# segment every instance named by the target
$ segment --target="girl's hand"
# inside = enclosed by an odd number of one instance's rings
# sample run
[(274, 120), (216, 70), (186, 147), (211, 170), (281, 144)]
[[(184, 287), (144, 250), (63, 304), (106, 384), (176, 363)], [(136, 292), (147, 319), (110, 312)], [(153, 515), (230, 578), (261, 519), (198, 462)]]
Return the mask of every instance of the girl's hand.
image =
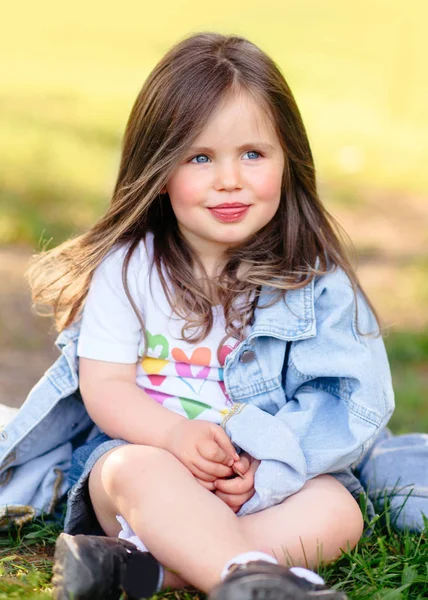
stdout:
[(239, 460), (239, 456), (225, 431), (218, 425), (206, 421), (183, 419), (174, 425), (169, 433), (165, 450), (170, 452), (187, 467), (196, 478), (202, 481), (212, 483), (217, 479), (231, 476), (233, 472), (231, 467), (234, 462)]
[[(243, 452), (240, 456), (239, 460), (234, 463), (233, 469), (237, 469), (243, 476), (247, 472), (250, 466), (252, 459), (247, 453)], [(215, 484), (217, 480), (209, 481), (204, 481), (195, 476), (195, 478), (199, 484), (210, 491), (216, 491), (216, 487)], [(232, 474), (232, 478), (236, 474), (235, 470)]]
[(259, 460), (255, 460), (246, 453), (242, 453), (239, 461), (235, 463), (236, 468), (245, 476), (242, 478), (237, 476), (232, 479), (218, 479), (214, 482), (215, 494), (221, 499), (237, 514), (243, 504), (253, 496), (254, 492), (254, 475), (260, 462)]

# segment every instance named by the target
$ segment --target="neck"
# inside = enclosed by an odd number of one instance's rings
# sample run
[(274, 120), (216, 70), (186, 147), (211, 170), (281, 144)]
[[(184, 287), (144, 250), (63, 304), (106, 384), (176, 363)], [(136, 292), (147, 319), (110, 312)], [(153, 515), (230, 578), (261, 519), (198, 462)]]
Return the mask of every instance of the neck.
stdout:
[[(211, 242), (208, 240), (202, 240), (194, 236), (193, 233), (179, 225), (180, 232), (193, 251), (198, 257), (202, 264), (209, 278), (216, 278), (220, 273), (225, 264), (225, 259), (224, 254), (227, 247)], [(202, 274), (194, 272), (196, 276), (202, 276)]]

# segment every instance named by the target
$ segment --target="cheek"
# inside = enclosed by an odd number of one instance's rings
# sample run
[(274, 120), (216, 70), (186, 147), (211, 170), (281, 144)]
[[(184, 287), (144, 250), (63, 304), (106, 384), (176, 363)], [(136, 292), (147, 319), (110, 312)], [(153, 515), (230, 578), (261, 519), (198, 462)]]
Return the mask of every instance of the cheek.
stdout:
[(171, 179), (167, 186), (167, 190), (169, 194), (172, 206), (186, 208), (194, 205), (200, 200), (201, 182), (196, 178), (189, 177), (184, 174), (180, 174)]
[(263, 177), (259, 177), (256, 182), (256, 185), (259, 198), (267, 202), (277, 200), (275, 201), (279, 201), (280, 196), (281, 192), (282, 174), (277, 171), (273, 169), (263, 174)]

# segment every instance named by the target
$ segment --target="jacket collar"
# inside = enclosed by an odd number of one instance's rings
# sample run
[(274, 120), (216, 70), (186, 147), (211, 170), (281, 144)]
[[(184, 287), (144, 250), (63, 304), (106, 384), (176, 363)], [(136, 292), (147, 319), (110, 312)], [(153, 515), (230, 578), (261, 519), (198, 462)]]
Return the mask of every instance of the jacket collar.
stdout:
[(78, 339), (80, 332), (81, 321), (81, 317), (76, 321), (72, 325), (60, 332), (56, 339), (55, 344), (58, 349), (62, 352), (63, 348), (71, 341), (75, 342), (74, 341)]
[(301, 288), (287, 291), (285, 297), (270, 307), (263, 308), (272, 298), (274, 293), (271, 288), (263, 286), (259, 304), (255, 311), (255, 318), (249, 338), (263, 335), (270, 336), (285, 340), (296, 340), (316, 336), (316, 330), (314, 301), (314, 293), (315, 277), (311, 282)]

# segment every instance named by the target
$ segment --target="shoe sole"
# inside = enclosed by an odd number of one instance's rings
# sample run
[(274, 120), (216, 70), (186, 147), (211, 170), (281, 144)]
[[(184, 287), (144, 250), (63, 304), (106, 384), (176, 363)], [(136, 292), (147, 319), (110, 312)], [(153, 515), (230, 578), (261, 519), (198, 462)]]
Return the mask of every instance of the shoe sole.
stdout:
[(61, 533), (56, 542), (55, 548), (53, 574), (52, 582), (53, 586), (53, 600), (89, 600), (94, 595), (89, 592), (93, 588), (94, 582), (92, 574), (82, 561), (72, 536), (64, 533)]

